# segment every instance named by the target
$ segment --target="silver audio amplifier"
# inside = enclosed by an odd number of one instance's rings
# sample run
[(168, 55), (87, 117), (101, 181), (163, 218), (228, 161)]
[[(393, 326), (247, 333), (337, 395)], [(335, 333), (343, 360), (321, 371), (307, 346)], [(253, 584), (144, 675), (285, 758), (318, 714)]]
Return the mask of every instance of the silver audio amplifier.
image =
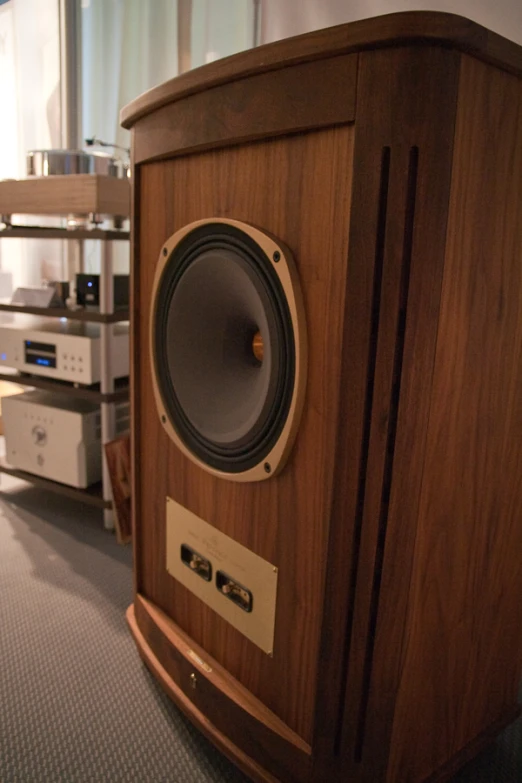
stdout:
[[(100, 344), (100, 326), (96, 324), (66, 319), (41, 319), (28, 316), (19, 316), (10, 323), (0, 323), (0, 367), (5, 366), (29, 373), (87, 385), (98, 383), (101, 379)], [(113, 329), (112, 350), (110, 365), (111, 374), (115, 379), (129, 375), (129, 323), (120, 323), (108, 327)]]
[[(102, 470), (101, 422), (99, 406), (83, 400), (72, 399), (63, 395), (39, 391), (29, 391), (2, 399), (2, 412), (6, 449), (6, 460), (15, 468), (75, 487), (84, 488), (101, 480)], [(116, 404), (116, 431), (119, 436), (129, 429), (129, 402)]]

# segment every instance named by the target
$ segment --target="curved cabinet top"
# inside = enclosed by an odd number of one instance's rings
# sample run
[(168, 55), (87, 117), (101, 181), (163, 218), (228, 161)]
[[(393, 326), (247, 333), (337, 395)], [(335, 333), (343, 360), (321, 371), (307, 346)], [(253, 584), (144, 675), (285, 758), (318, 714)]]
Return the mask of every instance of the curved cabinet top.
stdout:
[(121, 110), (120, 123), (129, 130), (137, 121), (165, 105), (216, 86), (252, 75), (276, 70), (292, 65), (368, 49), (405, 45), (434, 45), (462, 51), (516, 74), (522, 75), (522, 47), (461, 16), (446, 13), (414, 11), (386, 15), (324, 29), (254, 48), (187, 72), (147, 91)]

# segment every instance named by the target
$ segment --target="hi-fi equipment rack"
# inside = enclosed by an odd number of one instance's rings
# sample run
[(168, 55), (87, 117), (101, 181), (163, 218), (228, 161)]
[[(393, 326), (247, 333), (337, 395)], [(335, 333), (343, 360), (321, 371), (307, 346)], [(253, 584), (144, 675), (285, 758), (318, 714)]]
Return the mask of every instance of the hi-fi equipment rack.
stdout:
[[(100, 405), (101, 415), (101, 446), (116, 437), (114, 409), (115, 404), (127, 400), (129, 393), (127, 378), (116, 379), (110, 360), (118, 324), (129, 320), (129, 308), (114, 310), (113, 277), (113, 242), (129, 241), (129, 232), (118, 228), (102, 228), (99, 224), (101, 216), (114, 218), (114, 225), (120, 226), (130, 211), (130, 188), (129, 179), (87, 174), (73, 174), (0, 181), (0, 239), (58, 239), (78, 243), (80, 259), (86, 239), (101, 241), (100, 302), (99, 310), (33, 307), (0, 302), (0, 312), (21, 313), (85, 323), (86, 329), (90, 323), (97, 324), (99, 330), (100, 358), (99, 382), (91, 385), (60, 380), (44, 375), (4, 370), (0, 371), (0, 380), (7, 380), (25, 386), (65, 394), (80, 400), (87, 400)], [(0, 462), (0, 471), (25, 480), (48, 490), (80, 500), (103, 510), (105, 528), (113, 528), (112, 495), (107, 465), (103, 458), (102, 482), (82, 490), (11, 467), (3, 458)], [(11, 214), (44, 215), (66, 218), (73, 205), (75, 213), (85, 217), (72, 228), (12, 224)]]

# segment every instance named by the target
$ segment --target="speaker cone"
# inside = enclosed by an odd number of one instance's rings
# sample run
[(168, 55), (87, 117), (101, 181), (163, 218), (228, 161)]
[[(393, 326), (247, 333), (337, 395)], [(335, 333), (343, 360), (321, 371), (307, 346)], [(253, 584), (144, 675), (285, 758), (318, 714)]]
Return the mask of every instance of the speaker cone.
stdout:
[(266, 478), (281, 467), (281, 459), (289, 444), (288, 422), (298, 413), (297, 368), (303, 369), (302, 309), (288, 252), (266, 235), (249, 226), (232, 221), (213, 220), (191, 225), (172, 237), (163, 249), (155, 284), (151, 337), (156, 398), (162, 422), (169, 433), (190, 457), (212, 471), (243, 479)]

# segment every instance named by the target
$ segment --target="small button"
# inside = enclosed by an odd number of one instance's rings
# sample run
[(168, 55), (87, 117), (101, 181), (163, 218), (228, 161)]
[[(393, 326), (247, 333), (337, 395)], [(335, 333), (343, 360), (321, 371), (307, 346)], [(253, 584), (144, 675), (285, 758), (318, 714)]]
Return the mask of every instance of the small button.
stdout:
[(67, 360), (68, 356), (65, 352), (63, 355), (63, 359)]
[(79, 358), (78, 356), (78, 362), (80, 362), (80, 364), (83, 360), (84, 359), (80, 356)]

